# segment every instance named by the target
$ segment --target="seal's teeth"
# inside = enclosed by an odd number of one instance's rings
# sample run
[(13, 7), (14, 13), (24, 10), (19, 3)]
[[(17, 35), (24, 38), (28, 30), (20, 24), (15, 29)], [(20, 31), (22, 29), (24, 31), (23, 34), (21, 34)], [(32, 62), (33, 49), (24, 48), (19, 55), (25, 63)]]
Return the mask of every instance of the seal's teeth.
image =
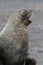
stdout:
[(27, 20), (32, 20), (32, 15), (31, 17)]

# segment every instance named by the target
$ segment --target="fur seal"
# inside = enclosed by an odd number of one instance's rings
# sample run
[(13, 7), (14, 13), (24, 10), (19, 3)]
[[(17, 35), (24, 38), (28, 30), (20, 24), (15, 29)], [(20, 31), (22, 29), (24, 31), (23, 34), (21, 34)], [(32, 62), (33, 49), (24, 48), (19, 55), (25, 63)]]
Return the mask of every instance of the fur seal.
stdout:
[(28, 31), (27, 27), (31, 22), (30, 18), (32, 14), (32, 10), (30, 9), (31, 10), (22, 9), (20, 10), (19, 10), (14, 13), (13, 14), (9, 19), (6, 25), (2, 31), (1, 30), (0, 37), (0, 58), (3, 63), (3, 65), (14, 65), (19, 63), (17, 62), (20, 62), (26, 59), (27, 59), (28, 55), (27, 53), (28, 49)]

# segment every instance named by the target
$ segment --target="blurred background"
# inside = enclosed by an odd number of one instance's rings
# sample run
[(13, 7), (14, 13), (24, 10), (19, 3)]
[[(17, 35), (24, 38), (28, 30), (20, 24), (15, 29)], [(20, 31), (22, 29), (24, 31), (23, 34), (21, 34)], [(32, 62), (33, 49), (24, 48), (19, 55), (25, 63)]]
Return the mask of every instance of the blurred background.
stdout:
[(31, 23), (29, 27), (28, 25), (29, 33), (29, 51), (27, 52), (31, 52), (30, 53), (29, 57), (35, 58), (37, 62), (37, 65), (43, 65), (43, 0), (0, 0), (0, 31), (1, 31), (7, 22), (12, 13), (19, 9), (24, 9), (22, 8), (29, 9), (33, 9), (32, 23), (32, 25)]

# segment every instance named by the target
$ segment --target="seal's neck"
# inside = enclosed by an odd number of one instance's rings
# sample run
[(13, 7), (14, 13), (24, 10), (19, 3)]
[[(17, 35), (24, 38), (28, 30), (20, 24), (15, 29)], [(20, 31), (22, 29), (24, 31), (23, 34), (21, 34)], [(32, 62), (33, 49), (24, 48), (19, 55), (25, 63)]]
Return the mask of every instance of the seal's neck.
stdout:
[[(13, 18), (15, 19), (9, 19), (6, 25), (2, 31), (1, 31), (0, 35), (3, 36), (4, 35), (5, 36), (9, 36), (9, 35), (14, 33), (16, 31), (14, 30), (22, 26), (23, 25), (20, 21), (20, 19)], [(19, 24), (20, 24), (20, 25), (19, 26)]]
[(2, 34), (6, 34), (5, 33), (7, 34), (7, 32), (9, 33), (10, 31), (11, 33), (12, 29), (13, 31), (17, 23), (16, 24), (16, 20), (18, 22), (19, 19), (15, 20), (18, 16), (16, 12), (12, 14), (9, 19), (3, 30), (1, 31), (0, 35)]

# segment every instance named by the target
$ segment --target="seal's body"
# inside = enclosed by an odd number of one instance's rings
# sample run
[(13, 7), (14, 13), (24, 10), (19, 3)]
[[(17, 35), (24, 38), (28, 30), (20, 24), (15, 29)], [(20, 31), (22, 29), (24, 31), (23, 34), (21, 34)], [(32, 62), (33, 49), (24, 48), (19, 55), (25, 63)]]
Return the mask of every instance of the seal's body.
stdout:
[(21, 62), (21, 61), (26, 59), (28, 55), (27, 56), (28, 46), (28, 33), (27, 24), (28, 26), (31, 22), (29, 19), (31, 16), (32, 11), (30, 10), (22, 9), (18, 11), (10, 17), (6, 25), (0, 34), (0, 58), (3, 62), (4, 65), (14, 65), (16, 63)]

